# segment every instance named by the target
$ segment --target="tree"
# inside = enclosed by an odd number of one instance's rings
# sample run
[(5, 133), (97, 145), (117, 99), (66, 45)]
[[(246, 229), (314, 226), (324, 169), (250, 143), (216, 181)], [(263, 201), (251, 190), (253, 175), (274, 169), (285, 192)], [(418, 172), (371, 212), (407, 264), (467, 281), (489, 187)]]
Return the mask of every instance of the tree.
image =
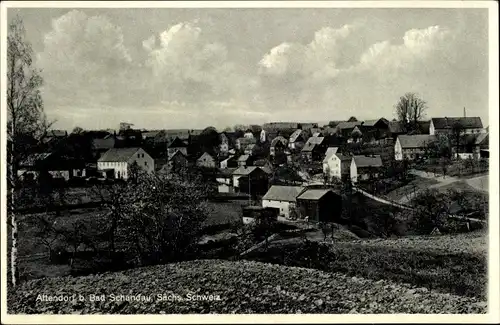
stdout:
[(78, 126), (76, 126), (72, 131), (71, 133), (74, 134), (80, 134), (84, 132), (84, 129)]
[(444, 226), (449, 213), (449, 208), (451, 204), (450, 196), (446, 193), (439, 192), (438, 190), (433, 189), (431, 190), (427, 189), (415, 198), (413, 202), (413, 205), (416, 211), (415, 212), (413, 220), (413, 224), (418, 232), (424, 234), (429, 234), (436, 226), (438, 229)]
[(352, 132), (351, 131), (351, 136), (353, 139), (356, 144), (361, 137), (362, 137), (362, 133), (358, 128), (354, 128)]
[(459, 153), (461, 144), (464, 139), (463, 134), (464, 136), (464, 128), (461, 123), (457, 121), (458, 122), (453, 123), (451, 130), (452, 140), (455, 147), (455, 153), (454, 157), (457, 158), (459, 157)]
[(8, 31), (7, 58), (7, 97), (8, 115), (7, 130), (10, 143), (9, 158), (9, 166), (10, 204), (12, 242), (11, 253), (11, 283), (14, 288), (18, 281), (17, 258), (17, 238), (18, 232), (14, 206), (17, 177), (18, 163), (28, 154), (30, 146), (26, 146), (25, 138), (40, 140), (46, 132), (48, 125), (43, 109), (43, 103), (40, 90), (43, 82), (39, 72), (33, 65), (33, 51), (30, 43), (25, 40), (25, 31), (23, 22), (18, 16), (9, 25)]
[(357, 118), (353, 116), (351, 116), (348, 120), (347, 122), (358, 122)]
[(427, 108), (427, 104), (424, 100), (420, 98), (414, 93), (409, 92), (402, 96), (401, 96), (398, 102), (395, 107), (397, 119), (401, 122), (410, 130), (416, 130), (418, 126), (418, 122), (425, 116), (425, 112)]

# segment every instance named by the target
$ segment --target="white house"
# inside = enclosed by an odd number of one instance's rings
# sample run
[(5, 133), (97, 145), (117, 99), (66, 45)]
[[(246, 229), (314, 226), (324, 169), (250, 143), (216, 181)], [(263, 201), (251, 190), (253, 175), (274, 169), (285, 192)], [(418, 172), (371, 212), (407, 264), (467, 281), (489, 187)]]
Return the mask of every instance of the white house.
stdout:
[(436, 136), (432, 135), (399, 135), (396, 140), (394, 147), (395, 156), (395, 160), (404, 160), (402, 159), (412, 160), (424, 154), (428, 145), (436, 140)]
[(383, 165), (380, 155), (366, 156), (360, 156), (353, 156), (351, 161), (350, 172), (351, 182), (355, 183), (361, 180), (365, 180), (377, 178), (381, 175), (381, 169)]
[(303, 191), (304, 193), (305, 188), (300, 186), (281, 186), (273, 185), (268, 191), (262, 198), (262, 206), (265, 207), (279, 208), (279, 215), (278, 219), (285, 219), (290, 217), (290, 212), (291, 208), (296, 207), (296, 199)]
[(141, 148), (112, 148), (105, 152), (99, 159), (97, 163), (97, 170), (112, 173), (116, 179), (129, 179), (128, 170), (130, 166), (135, 163), (147, 172), (154, 172), (154, 159), (146, 152)]
[(350, 172), (351, 157), (349, 156), (343, 155), (337, 152), (338, 151), (338, 147), (331, 147), (327, 149), (325, 157), (323, 161), (323, 174), (330, 179), (334, 177), (339, 179), (343, 179), (349, 176)]
[(483, 128), (483, 125), (480, 117), (445, 117), (443, 118), (432, 118), (430, 123), (429, 132), (430, 135), (443, 134), (449, 134), (453, 132), (454, 128), (459, 128), (461, 133), (464, 134), (487, 133), (487, 130)]
[(267, 139), (266, 134), (266, 132), (263, 128), (260, 133), (260, 141), (261, 143), (265, 143)]

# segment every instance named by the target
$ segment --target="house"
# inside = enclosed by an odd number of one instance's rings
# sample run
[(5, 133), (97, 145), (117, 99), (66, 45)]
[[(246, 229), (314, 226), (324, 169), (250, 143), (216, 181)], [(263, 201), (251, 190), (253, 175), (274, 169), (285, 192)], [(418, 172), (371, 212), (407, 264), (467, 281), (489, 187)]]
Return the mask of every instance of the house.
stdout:
[(175, 171), (179, 171), (183, 169), (188, 167), (188, 160), (185, 154), (181, 151), (176, 151), (173, 155), (169, 156), (167, 164), (169, 169), (170, 170)]
[(237, 139), (236, 138), (235, 148), (239, 150), (243, 150), (250, 144), (256, 144), (256, 142), (255, 138), (249, 138), (242, 137)]
[(251, 139), (255, 139), (255, 137), (251, 129), (247, 129), (244, 134), (243, 137), (246, 138)]
[(221, 193), (234, 193), (233, 179), (232, 175), (236, 168), (227, 168), (223, 169), (221, 168), (216, 176), (216, 181), (218, 185), (218, 192)]
[(337, 147), (331, 147), (327, 149), (323, 163), (323, 173), (326, 178), (330, 180), (334, 177), (340, 179), (344, 180), (349, 178), (350, 172), (351, 157), (339, 153)]
[(351, 137), (352, 132), (356, 126), (360, 126), (363, 122), (356, 121), (353, 121), (349, 122), (340, 122), (336, 127), (336, 134), (343, 137), (347, 139)]
[(341, 218), (342, 210), (342, 196), (329, 189), (316, 189), (310, 188), (301, 193), (297, 198), (297, 205), (300, 216), (302, 219), (306, 219), (311, 222), (333, 222)]
[(128, 172), (130, 167), (135, 164), (147, 172), (154, 172), (154, 160), (150, 155), (141, 148), (114, 148), (107, 151), (98, 159), (97, 166), (98, 171), (104, 171), (108, 175), (117, 179), (128, 179), (129, 175)]
[(93, 156), (97, 159), (105, 152), (115, 147), (115, 136), (113, 135), (108, 134), (103, 138), (93, 138), (92, 141), (92, 146)]
[(489, 135), (490, 134), (486, 133), (467, 134), (461, 137), (460, 142), (458, 149), (458, 154), (456, 153), (457, 149), (456, 146), (452, 146), (452, 150), (453, 156), (457, 156), (461, 159), (479, 159), (488, 155), (489, 141)]
[(436, 137), (432, 135), (399, 135), (396, 140), (394, 147), (395, 153), (395, 160), (413, 160), (425, 154), (430, 143), (434, 142), (436, 139)]
[(299, 129), (296, 129), (290, 136), (288, 143), (291, 150), (301, 150), (304, 145), (305, 141), (305, 135), (303, 130)]
[(288, 141), (282, 136), (278, 136), (271, 141), (270, 150), (270, 155), (273, 156), (284, 154), (288, 144)]
[(445, 117), (443, 118), (432, 118), (430, 122), (429, 131), (429, 135), (444, 134), (449, 134), (454, 132), (454, 129), (459, 129), (462, 134), (486, 133), (481, 120), (480, 117)]
[(364, 120), (361, 126), (361, 130), (364, 136), (366, 136), (363, 139), (366, 143), (368, 139), (366, 137), (372, 137), (376, 140), (386, 138), (389, 134), (389, 126), (390, 122), (384, 118), (380, 118), (373, 120)]
[(50, 174), (55, 178), (62, 178), (65, 180), (75, 177), (85, 177), (86, 175), (85, 162), (78, 160), (62, 156), (57, 153), (44, 152), (42, 153), (36, 153), (28, 155), (26, 158), (19, 162), (19, 166), (17, 173), (20, 178), (25, 179), (28, 177), (35, 179), (43, 172)]
[(222, 156), (226, 156), (228, 153), (230, 148), (229, 147), (229, 139), (227, 135), (223, 132), (219, 134), (220, 142), (219, 147), (219, 151)]
[(359, 181), (363, 181), (371, 179), (375, 179), (381, 176), (382, 172), (383, 164), (380, 155), (365, 156), (361, 155), (357, 155), (352, 157), (350, 169), (350, 177), (352, 182), (355, 183)]
[(316, 161), (320, 159), (324, 154), (326, 150), (326, 147), (324, 143), (323, 143), (325, 138), (323, 137), (310, 137), (304, 146), (301, 151), (303, 159), (310, 161)]
[(168, 146), (168, 156), (173, 155), (176, 151), (180, 151), (184, 156), (187, 156), (188, 154), (187, 150), (188, 144), (180, 138), (177, 136), (173, 138)]
[(245, 155), (241, 155), (237, 160), (237, 165), (240, 167), (250, 166), (252, 160), (250, 155), (244, 154)]
[(258, 149), (258, 148), (257, 144), (248, 144), (244, 149), (244, 154), (246, 155), (253, 156), (256, 152)]
[(279, 219), (282, 218), (286, 219), (290, 218), (290, 213), (296, 206), (296, 200), (299, 195), (303, 192), (305, 188), (300, 186), (286, 186), (272, 185), (266, 193), (262, 198), (262, 207), (270, 207), (279, 209)]
[(279, 211), (274, 208), (269, 208), (257, 206), (246, 206), (242, 208), (243, 224), (250, 224), (254, 223), (258, 220), (264, 218), (268, 218), (268, 220), (274, 220), (274, 221), (278, 220), (278, 215)]
[(257, 167), (260, 167), (264, 169), (271, 170), (273, 166), (269, 160), (264, 158), (265, 159), (258, 159), (253, 162), (253, 165)]
[(68, 132), (64, 130), (50, 130), (49, 129), (43, 138), (42, 142), (46, 143), (51, 142), (55, 140), (59, 140), (67, 137), (68, 136)]
[(394, 140), (400, 135), (402, 135), (406, 134), (406, 130), (402, 122), (398, 121), (390, 121), (389, 124), (387, 138), (391, 138)]
[(266, 132), (263, 128), (260, 132), (260, 134), (259, 139), (260, 143), (265, 143), (267, 141)]
[(225, 159), (220, 162), (220, 168), (234, 168), (238, 167), (238, 160), (234, 155), (230, 155), (229, 157)]
[(196, 166), (210, 168), (215, 168), (217, 167), (217, 163), (214, 157), (212, 157), (209, 153), (205, 152), (198, 158), (196, 162)]
[[(248, 187), (256, 186), (260, 188), (265, 183), (267, 191), (268, 175), (264, 170), (259, 167), (253, 166), (249, 166), (245, 167), (241, 166), (234, 170), (232, 174), (233, 178), (233, 185), (236, 191), (241, 192), (248, 193)], [(244, 185), (245, 188), (240, 188), (240, 181), (243, 178), (247, 178), (247, 179)], [(248, 179), (250, 179), (250, 184), (248, 184)]]

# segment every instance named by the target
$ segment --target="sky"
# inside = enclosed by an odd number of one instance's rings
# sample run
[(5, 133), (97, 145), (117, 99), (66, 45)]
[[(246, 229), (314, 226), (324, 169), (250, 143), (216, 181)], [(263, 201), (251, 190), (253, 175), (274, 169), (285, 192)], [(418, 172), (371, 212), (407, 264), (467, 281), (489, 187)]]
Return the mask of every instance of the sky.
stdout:
[(278, 121), (326, 122), (332, 120), (344, 120), (355, 115), (358, 119), (395, 118), (394, 107), (400, 96), (407, 92), (414, 92), (427, 102), (427, 118), (443, 116), (462, 116), (465, 106), (467, 116), (479, 116), (488, 126), (488, 9), (335, 9), (302, 9), (298, 8), (274, 9), (145, 9), (39, 9), (8, 9), (9, 21), (17, 14), (24, 20), (27, 40), (33, 45), (36, 65), (45, 80), (42, 92), (46, 114), (55, 122), (54, 127), (69, 130), (77, 126), (89, 129), (117, 128), (120, 122), (129, 122), (142, 129), (225, 127), (234, 125)]

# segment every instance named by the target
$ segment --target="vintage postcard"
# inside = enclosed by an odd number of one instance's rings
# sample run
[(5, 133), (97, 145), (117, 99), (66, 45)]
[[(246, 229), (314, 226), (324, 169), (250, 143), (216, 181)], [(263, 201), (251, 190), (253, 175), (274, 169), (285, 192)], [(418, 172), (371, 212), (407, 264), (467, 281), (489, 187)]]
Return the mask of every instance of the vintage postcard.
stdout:
[(175, 323), (474, 322), (499, 322), (498, 139), (498, 3), (491, 1), (418, 1), (114, 2), (5, 2), (1, 4), (1, 154), (2, 321), (7, 324), (84, 323)]

